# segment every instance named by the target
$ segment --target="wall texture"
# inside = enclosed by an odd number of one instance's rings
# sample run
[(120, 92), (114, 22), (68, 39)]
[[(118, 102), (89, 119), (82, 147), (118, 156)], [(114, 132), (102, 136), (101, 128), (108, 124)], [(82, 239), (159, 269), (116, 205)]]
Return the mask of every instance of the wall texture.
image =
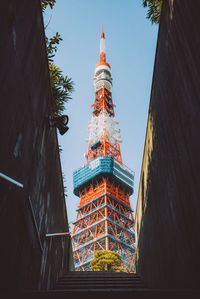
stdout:
[(200, 288), (199, 280), (200, 258), (200, 239), (199, 235), (200, 223), (200, 185), (199, 181), (200, 165), (200, 140), (199, 136), (200, 126), (200, 22), (199, 14), (200, 6), (199, 0), (166, 0), (164, 4), (159, 31), (150, 103), (145, 143), (136, 214), (136, 240), (137, 244), (136, 261), (136, 269), (148, 286), (158, 288)]
[[(50, 129), (48, 119), (51, 110), (50, 103), (51, 93), (44, 36), (44, 30), (40, 4), (40, 0), (9, 0), (1, 2), (0, 23), (1, 32), (0, 47), (1, 66), (0, 71), (0, 172), (23, 184), (23, 189), (0, 177), (0, 236), (1, 240), (0, 251), (0, 287), (6, 289), (47, 289), (52, 288), (57, 278), (72, 267), (71, 246), (69, 235), (46, 238), (45, 233), (68, 232), (68, 228), (66, 210), (57, 138), (55, 129)], [(62, 138), (68, 138), (66, 133)]]

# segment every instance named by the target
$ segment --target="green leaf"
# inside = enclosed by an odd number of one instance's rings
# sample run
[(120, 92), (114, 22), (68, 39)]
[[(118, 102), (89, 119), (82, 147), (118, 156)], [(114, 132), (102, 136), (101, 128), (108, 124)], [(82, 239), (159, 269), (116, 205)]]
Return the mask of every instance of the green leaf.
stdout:
[(160, 16), (162, 7), (162, 0), (143, 0), (143, 5), (144, 7), (148, 7), (147, 14), (147, 19), (150, 19), (151, 23), (154, 24), (159, 24), (160, 20)]
[[(65, 109), (65, 104), (72, 98), (71, 95), (74, 89), (74, 83), (71, 78), (67, 77), (69, 76), (64, 76), (63, 73), (60, 68), (56, 66), (53, 60), (54, 56), (57, 51), (59, 43), (63, 40), (59, 33), (57, 31), (56, 34), (53, 36), (49, 38), (46, 35), (45, 38), (46, 46), (48, 59), (50, 80), (52, 91), (52, 97), (51, 101), (52, 115), (57, 116), (61, 115), (62, 113)], [(41, 0), (42, 8), (43, 12), (48, 6), (52, 9), (56, 2), (56, 0)]]

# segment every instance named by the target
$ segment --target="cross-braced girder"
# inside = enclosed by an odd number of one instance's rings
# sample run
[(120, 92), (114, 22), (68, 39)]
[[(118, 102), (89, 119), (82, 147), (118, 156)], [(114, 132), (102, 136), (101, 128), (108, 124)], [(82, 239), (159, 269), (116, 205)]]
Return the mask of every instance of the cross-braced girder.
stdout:
[[(121, 210), (120, 212), (117, 206), (118, 204), (117, 202), (115, 206), (111, 206), (108, 199), (107, 206), (105, 203), (99, 207), (92, 209), (88, 212), (84, 213), (85, 209), (80, 209), (77, 214), (78, 216), (76, 220), (73, 224), (75, 225), (80, 223), (80, 221), (86, 221), (88, 224), (88, 220), (87, 218), (92, 216), (95, 218), (96, 216), (96, 221), (97, 221), (105, 217), (104, 209), (106, 205), (108, 208), (108, 210), (112, 210), (113, 211), (113, 215), (111, 213), (108, 215), (111, 215), (110, 219), (112, 219), (113, 218), (112, 216), (114, 215), (114, 220), (117, 224), (119, 217), (115, 217), (117, 215), (121, 217), (122, 216), (124, 220), (124, 224), (125, 222), (128, 226), (128, 223), (134, 224), (134, 220), (133, 220), (124, 213), (124, 210), (122, 214)], [(75, 233), (75, 229), (74, 232), (72, 233)]]
[(81, 200), (77, 212), (76, 221), (74, 222), (73, 235), (72, 239), (74, 251), (74, 259), (77, 269), (87, 270), (88, 264), (97, 250), (114, 250), (120, 253), (123, 261), (124, 267), (128, 268), (134, 255), (135, 247), (134, 219), (129, 200), (128, 192), (119, 186), (115, 184), (107, 178), (103, 177), (96, 182), (93, 181), (92, 186), (84, 187), (84, 189), (80, 191)]
[(97, 116), (99, 115), (100, 111), (102, 111), (102, 109), (106, 109), (109, 114), (109, 115), (114, 117), (114, 108), (112, 98), (112, 93), (107, 90), (107, 89), (103, 87), (95, 93), (95, 99), (94, 104), (90, 105), (93, 107), (93, 114)]
[(116, 199), (117, 199), (126, 205), (130, 207), (129, 195), (130, 191), (128, 189), (113, 181), (108, 177), (105, 177), (105, 174), (104, 176), (100, 176), (94, 180), (86, 186), (80, 190), (80, 200), (79, 207), (83, 206), (84, 205), (88, 202), (90, 202), (94, 199), (98, 198), (103, 194), (107, 194)]
[[(107, 221), (108, 227), (107, 233), (112, 231), (116, 238), (118, 238), (122, 232), (128, 237), (131, 243), (133, 243), (135, 239), (133, 225), (133, 223), (129, 223), (128, 227), (125, 227), (124, 223), (120, 223), (116, 221), (115, 223), (110, 216), (106, 218), (105, 217), (96, 222), (88, 224), (85, 228), (78, 230), (73, 234), (73, 238), (74, 242), (77, 242), (83, 239), (84, 236), (84, 242), (85, 244), (86, 236), (88, 240), (97, 237), (97, 234), (100, 235), (103, 228), (104, 228), (103, 224)], [(88, 238), (89, 236), (92, 238)], [(105, 234), (105, 229), (104, 232)]]
[(122, 160), (120, 148), (120, 145), (116, 143), (117, 144), (112, 144), (109, 140), (108, 136), (105, 136), (104, 134), (100, 140), (98, 146), (93, 148), (92, 146), (91, 148), (91, 144), (89, 144), (88, 149), (88, 153), (86, 157), (87, 159), (87, 163), (91, 161), (97, 157), (102, 156), (107, 156), (111, 155), (115, 160), (122, 164)]

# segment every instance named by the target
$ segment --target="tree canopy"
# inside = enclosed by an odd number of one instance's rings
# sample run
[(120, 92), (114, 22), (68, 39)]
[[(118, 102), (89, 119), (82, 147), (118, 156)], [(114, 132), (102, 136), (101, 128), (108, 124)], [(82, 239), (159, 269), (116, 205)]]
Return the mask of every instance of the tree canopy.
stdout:
[(162, 5), (162, 0), (143, 0), (143, 5), (144, 7), (148, 7), (147, 16), (148, 20), (149, 18), (152, 24), (154, 23), (157, 24), (160, 22), (160, 17)]
[(97, 251), (95, 254), (93, 259), (90, 264), (90, 270), (93, 271), (125, 271), (125, 269), (123, 268), (120, 254), (114, 251), (107, 250), (103, 250), (101, 251)]
[[(46, 46), (48, 58), (49, 70), (52, 93), (53, 96), (51, 100), (52, 115), (57, 116), (61, 115), (65, 108), (65, 102), (66, 104), (70, 98), (71, 100), (71, 94), (74, 89), (74, 83), (71, 78), (67, 77), (69, 76), (64, 76), (62, 70), (54, 64), (53, 57), (54, 57), (56, 52), (57, 52), (57, 47), (60, 42), (62, 39), (59, 33), (57, 31), (54, 37), (49, 38), (45, 35)], [(43, 13), (48, 6), (52, 9), (56, 2), (56, 0), (41, 0), (42, 9)]]

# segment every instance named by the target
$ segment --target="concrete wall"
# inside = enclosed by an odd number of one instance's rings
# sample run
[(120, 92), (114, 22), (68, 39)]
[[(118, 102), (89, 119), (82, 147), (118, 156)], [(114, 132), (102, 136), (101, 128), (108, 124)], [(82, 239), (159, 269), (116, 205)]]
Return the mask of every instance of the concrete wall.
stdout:
[(199, 280), (200, 258), (200, 185), (199, 181), (200, 167), (200, 82), (200, 19), (199, 15), (200, 7), (200, 2), (196, 0), (191, 1), (185, 0), (169, 0), (164, 2), (158, 39), (152, 87), (147, 127), (137, 206), (136, 215), (136, 270), (143, 278), (147, 286), (161, 288), (200, 288)]
[[(69, 259), (72, 265), (71, 245), (69, 236), (46, 238), (45, 233), (68, 232), (68, 227), (65, 202), (56, 130), (49, 128), (48, 117), (51, 111), (50, 103), (51, 93), (44, 36), (44, 30), (40, 4), (39, 0), (10, 0), (1, 2), (0, 23), (1, 32), (0, 45), (0, 55), (1, 59), (0, 76), (0, 172), (23, 184), (22, 188), (0, 177), (0, 237), (1, 241), (0, 252), (0, 287), (6, 289), (45, 289), (52, 288), (57, 278), (65, 271), (69, 270)], [(63, 138), (68, 138), (66, 134)]]

